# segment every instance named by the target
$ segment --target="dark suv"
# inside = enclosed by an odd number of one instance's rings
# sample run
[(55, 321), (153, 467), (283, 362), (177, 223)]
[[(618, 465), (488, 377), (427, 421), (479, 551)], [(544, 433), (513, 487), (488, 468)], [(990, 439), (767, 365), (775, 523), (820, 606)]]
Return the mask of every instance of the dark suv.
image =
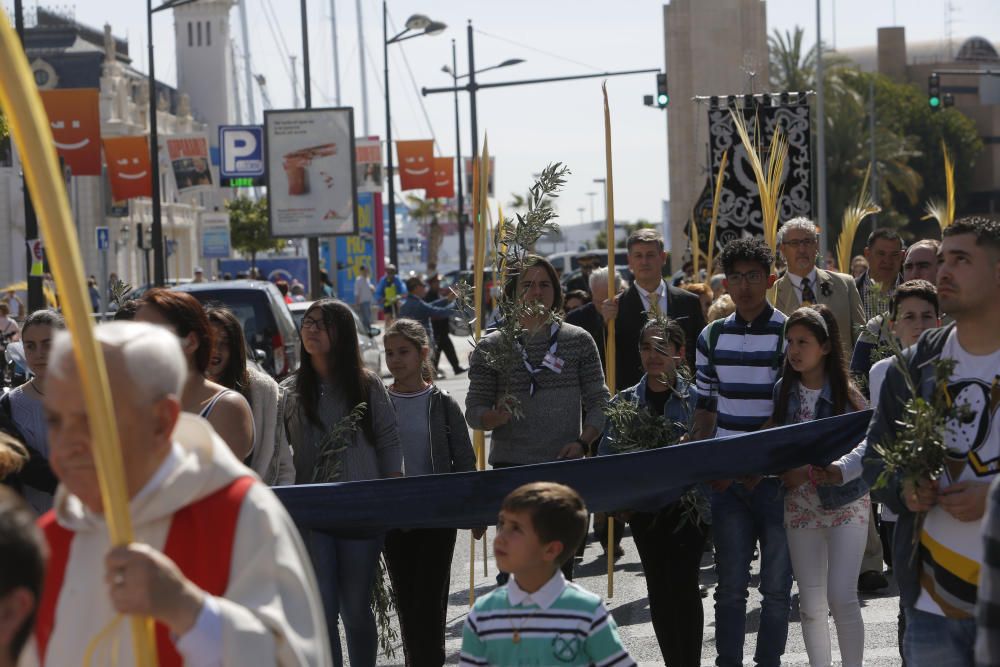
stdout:
[(249, 347), (264, 353), (261, 364), (266, 372), (279, 379), (296, 370), (299, 365), (299, 336), (284, 299), (275, 285), (267, 281), (237, 280), (218, 282), (186, 283), (172, 288), (190, 293), (205, 305), (216, 303), (228, 307), (241, 322)]

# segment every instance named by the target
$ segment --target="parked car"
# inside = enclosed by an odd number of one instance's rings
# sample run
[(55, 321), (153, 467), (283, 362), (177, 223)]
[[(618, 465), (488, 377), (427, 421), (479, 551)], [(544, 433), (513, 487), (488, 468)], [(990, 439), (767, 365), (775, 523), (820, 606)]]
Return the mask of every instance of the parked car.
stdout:
[(247, 280), (189, 283), (177, 285), (173, 289), (190, 293), (203, 304), (217, 303), (228, 307), (241, 322), (248, 344), (257, 357), (257, 349), (263, 352), (263, 358), (259, 360), (263, 369), (277, 379), (281, 379), (297, 369), (299, 365), (299, 337), (298, 330), (280, 292), (275, 285), (267, 281)]
[[(373, 324), (368, 331), (364, 331), (364, 327), (359, 315), (352, 309), (357, 331), (359, 346), (364, 366), (380, 377), (382, 372), (381, 343), (377, 337), (381, 334), (381, 329)], [(288, 303), (288, 309), (291, 314), (297, 330), (301, 332), (301, 323), (305, 314), (312, 305), (312, 301)]]
[[(607, 250), (594, 249), (577, 252), (561, 252), (548, 255), (547, 258), (553, 265), (564, 276), (580, 268), (580, 260), (584, 258), (596, 263), (597, 266), (607, 266)], [(628, 265), (628, 251), (619, 247), (615, 252), (615, 266)]]

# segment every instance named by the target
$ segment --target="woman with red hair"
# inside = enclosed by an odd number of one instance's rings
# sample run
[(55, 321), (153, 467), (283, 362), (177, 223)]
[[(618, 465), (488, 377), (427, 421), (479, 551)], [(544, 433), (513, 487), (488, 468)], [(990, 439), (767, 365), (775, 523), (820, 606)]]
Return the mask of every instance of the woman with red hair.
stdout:
[(254, 424), (250, 406), (242, 395), (210, 380), (206, 376), (213, 349), (213, 332), (206, 313), (200, 302), (190, 294), (155, 287), (144, 294), (135, 319), (167, 327), (180, 338), (181, 346), (188, 363), (188, 372), (180, 402), (184, 411), (200, 415), (208, 421), (241, 461), (246, 461), (252, 452), (254, 437)]

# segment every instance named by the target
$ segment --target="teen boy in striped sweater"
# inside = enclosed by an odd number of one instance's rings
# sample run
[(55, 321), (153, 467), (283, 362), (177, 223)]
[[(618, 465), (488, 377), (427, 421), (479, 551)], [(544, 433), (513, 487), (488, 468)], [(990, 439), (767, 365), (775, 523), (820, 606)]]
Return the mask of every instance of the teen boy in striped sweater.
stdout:
[(505, 498), (499, 515), (494, 550), (499, 570), (512, 574), (508, 584), (479, 599), (467, 618), (464, 628), (460, 664), (469, 667), (533, 664), (544, 665), (594, 665), (598, 667), (623, 667), (636, 665), (623, 647), (615, 624), (600, 597), (566, 581), (559, 568), (562, 563), (573, 556), (587, 529), (587, 511), (580, 496), (569, 487), (549, 482), (538, 482), (519, 487)]
[[(727, 243), (720, 257), (726, 277), (725, 285), (736, 306), (736, 312), (722, 320), (714, 321), (703, 330), (697, 342), (696, 373), (698, 399), (692, 440), (720, 437), (756, 431), (768, 420), (773, 410), (772, 391), (782, 369), (785, 315), (767, 302), (767, 291), (777, 278), (770, 272), (774, 254), (761, 238), (740, 238)], [(743, 664), (747, 592), (755, 543), (760, 542), (761, 567), (760, 590), (763, 599), (754, 660), (759, 667), (778, 667), (785, 648), (790, 610), (791, 567), (784, 527), (784, 491), (778, 478), (752, 478), (712, 481), (713, 532), (719, 581), (715, 596), (717, 665), (721, 667), (737, 667)]]

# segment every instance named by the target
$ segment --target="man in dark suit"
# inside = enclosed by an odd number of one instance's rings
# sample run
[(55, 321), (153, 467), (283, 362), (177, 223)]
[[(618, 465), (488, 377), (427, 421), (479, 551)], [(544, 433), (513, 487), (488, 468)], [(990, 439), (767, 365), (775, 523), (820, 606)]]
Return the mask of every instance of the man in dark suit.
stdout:
[(695, 365), (695, 346), (705, 322), (698, 296), (667, 284), (661, 276), (666, 260), (663, 237), (653, 229), (641, 229), (631, 234), (627, 242), (628, 263), (635, 280), (628, 290), (613, 300), (606, 300), (601, 304), (605, 319), (615, 319), (616, 347), (616, 368), (615, 389), (620, 390), (637, 384), (643, 373), (639, 352), (639, 341), (642, 328), (648, 319), (647, 312), (655, 308), (677, 321), (685, 332), (687, 365), (693, 376)]

